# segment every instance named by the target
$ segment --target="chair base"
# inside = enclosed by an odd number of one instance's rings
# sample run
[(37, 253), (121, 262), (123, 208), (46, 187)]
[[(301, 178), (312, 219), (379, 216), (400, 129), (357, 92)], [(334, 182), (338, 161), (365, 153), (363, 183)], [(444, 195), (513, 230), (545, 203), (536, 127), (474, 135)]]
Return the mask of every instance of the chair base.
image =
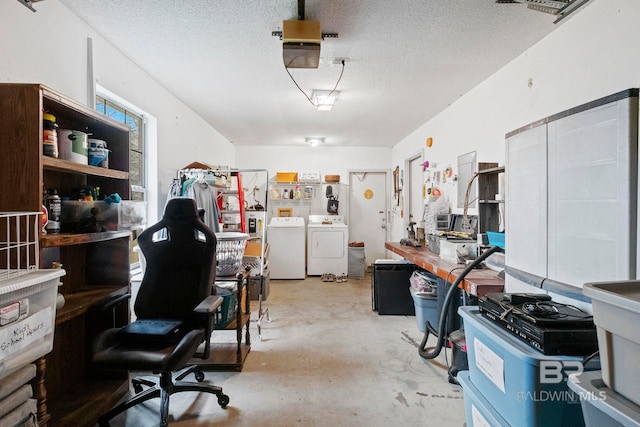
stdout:
[[(204, 374), (195, 366), (189, 366), (174, 374), (170, 372), (163, 372), (158, 376), (137, 377), (131, 380), (136, 394), (124, 402), (118, 405), (100, 417), (98, 423), (100, 427), (104, 427), (109, 426), (109, 421), (119, 414), (138, 404), (154, 398), (161, 398), (160, 415), (160, 427), (166, 427), (168, 424), (169, 408), (169, 397), (173, 394), (186, 391), (204, 392), (217, 395), (218, 403), (223, 409), (226, 408), (229, 402), (229, 397), (223, 392), (221, 387), (213, 385), (182, 381), (189, 373), (194, 373), (196, 380), (201, 383), (204, 379)], [(144, 390), (142, 385), (150, 387)]]

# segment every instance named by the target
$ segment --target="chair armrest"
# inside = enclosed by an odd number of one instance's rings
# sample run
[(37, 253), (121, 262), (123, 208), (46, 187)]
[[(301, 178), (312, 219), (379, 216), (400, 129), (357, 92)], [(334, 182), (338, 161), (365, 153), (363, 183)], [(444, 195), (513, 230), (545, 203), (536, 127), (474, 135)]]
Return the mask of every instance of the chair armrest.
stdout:
[(206, 299), (201, 302), (194, 310), (194, 312), (207, 314), (208, 313), (212, 313), (223, 303), (223, 298), (219, 296), (215, 295), (209, 295)]
[(210, 339), (214, 326), (214, 321), (213, 316), (215, 311), (219, 308), (223, 301), (223, 297), (216, 295), (208, 295), (194, 310), (194, 312), (200, 314), (206, 319), (205, 322), (204, 340), (205, 344), (202, 354), (195, 356), (204, 359), (208, 359), (210, 354)]

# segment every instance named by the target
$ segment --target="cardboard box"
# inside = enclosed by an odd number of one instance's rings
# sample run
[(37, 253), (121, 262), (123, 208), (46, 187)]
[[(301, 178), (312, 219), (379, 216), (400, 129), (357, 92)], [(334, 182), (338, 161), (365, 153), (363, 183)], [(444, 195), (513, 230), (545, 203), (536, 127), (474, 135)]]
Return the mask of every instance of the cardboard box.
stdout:
[(298, 180), (298, 173), (296, 172), (277, 172), (276, 175), (276, 182), (285, 182), (283, 183), (297, 182)]
[[(255, 257), (260, 258), (262, 255), (262, 244), (260, 240), (252, 240), (247, 242), (245, 249), (244, 256), (249, 257)], [(268, 253), (268, 247), (269, 247), (268, 243), (265, 243), (265, 259)]]

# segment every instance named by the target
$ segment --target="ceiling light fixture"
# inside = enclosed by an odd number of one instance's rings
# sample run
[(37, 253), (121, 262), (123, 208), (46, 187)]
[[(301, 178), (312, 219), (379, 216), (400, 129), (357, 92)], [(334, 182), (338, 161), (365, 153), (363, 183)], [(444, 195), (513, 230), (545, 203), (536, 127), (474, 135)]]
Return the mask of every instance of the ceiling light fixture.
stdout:
[(306, 137), (305, 140), (305, 142), (309, 143), (312, 147), (316, 147), (320, 144), (324, 143), (325, 139), (324, 137)]
[(322, 111), (330, 111), (333, 107), (340, 91), (313, 90), (311, 96), (311, 100), (317, 110)]

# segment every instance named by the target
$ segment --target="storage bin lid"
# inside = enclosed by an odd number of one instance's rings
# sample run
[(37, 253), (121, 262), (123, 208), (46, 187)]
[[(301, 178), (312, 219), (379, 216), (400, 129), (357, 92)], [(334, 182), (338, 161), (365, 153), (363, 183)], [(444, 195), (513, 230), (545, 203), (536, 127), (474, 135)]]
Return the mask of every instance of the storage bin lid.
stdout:
[[(0, 296), (22, 289), (42, 284), (53, 280), (63, 276), (67, 273), (62, 269), (39, 269), (37, 270), (31, 270), (25, 274), (9, 278), (5, 280), (0, 280)], [(59, 282), (54, 282), (58, 287), (61, 283)], [(2, 278), (2, 271), (0, 271), (0, 279)]]
[(631, 280), (627, 281), (594, 282), (584, 284), (583, 291), (584, 295), (589, 296), (593, 300), (597, 300), (626, 310), (640, 313), (640, 281), (634, 281)]

